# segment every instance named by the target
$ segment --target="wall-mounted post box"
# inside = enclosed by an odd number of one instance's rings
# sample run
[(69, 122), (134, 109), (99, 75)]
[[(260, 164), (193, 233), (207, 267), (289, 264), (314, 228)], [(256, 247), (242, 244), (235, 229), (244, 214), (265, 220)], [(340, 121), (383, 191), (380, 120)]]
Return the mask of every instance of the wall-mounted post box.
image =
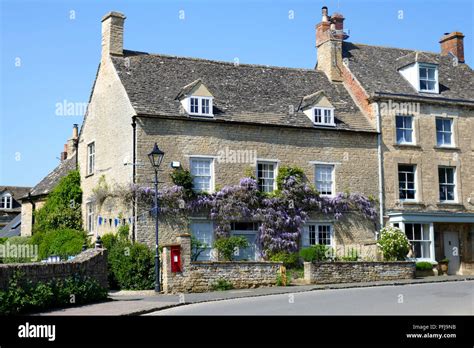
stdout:
[(171, 271), (174, 273), (183, 271), (181, 269), (181, 247), (179, 246), (171, 246), (170, 252), (171, 260)]

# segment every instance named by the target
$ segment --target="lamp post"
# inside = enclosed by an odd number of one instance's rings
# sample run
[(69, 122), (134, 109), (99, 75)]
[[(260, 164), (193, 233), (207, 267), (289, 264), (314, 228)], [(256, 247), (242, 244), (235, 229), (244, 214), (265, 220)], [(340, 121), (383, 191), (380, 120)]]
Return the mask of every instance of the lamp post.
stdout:
[(155, 249), (155, 292), (160, 292), (160, 270), (159, 247), (159, 238), (158, 215), (159, 211), (158, 202), (158, 171), (164, 156), (164, 152), (159, 149), (156, 142), (152, 151), (147, 155), (155, 172), (155, 179), (154, 184), (155, 188), (154, 201), (154, 208), (156, 212), (155, 221), (155, 242), (156, 240)]

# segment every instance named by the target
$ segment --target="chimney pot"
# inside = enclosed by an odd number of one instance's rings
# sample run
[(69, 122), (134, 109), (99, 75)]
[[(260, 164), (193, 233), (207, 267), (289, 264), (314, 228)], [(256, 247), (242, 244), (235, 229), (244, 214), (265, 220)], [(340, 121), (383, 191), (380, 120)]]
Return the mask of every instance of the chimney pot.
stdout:
[(78, 124), (73, 124), (72, 139), (77, 139), (78, 137)]
[(463, 41), (464, 35), (460, 32), (453, 32), (451, 33), (445, 33), (439, 42), (441, 46), (441, 55), (445, 56), (450, 53), (457, 57), (458, 61), (462, 63), (464, 62), (464, 46)]

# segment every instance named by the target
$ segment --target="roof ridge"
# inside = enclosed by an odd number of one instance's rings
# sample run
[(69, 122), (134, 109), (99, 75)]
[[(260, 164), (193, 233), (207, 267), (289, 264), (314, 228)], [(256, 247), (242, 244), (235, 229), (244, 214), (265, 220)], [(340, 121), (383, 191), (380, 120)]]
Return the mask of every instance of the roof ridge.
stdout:
[(427, 51), (423, 50), (406, 48), (395, 47), (391, 46), (377, 45), (366, 44), (364, 43), (346, 42), (357, 46), (367, 46), (380, 48), (384, 48), (398, 50), (402, 50), (414, 52), (425, 53), (437, 55), (439, 56), (440, 54), (440, 52)]
[[(128, 50), (124, 50), (124, 52), (139, 53), (134, 56), (142, 55), (169, 58), (182, 59), (194, 61), (206, 62), (210, 63), (226, 65), (241, 66), (257, 68), (273, 69), (292, 70), (297, 70), (301, 71), (310, 72), (320, 73), (322, 72), (312, 68), (305, 68), (289, 67), (269, 65), (262, 64), (240, 63), (237, 64), (232, 62), (202, 58), (194, 57), (181, 56), (165, 54), (155, 53), (151, 53), (136, 51)], [(125, 59), (128, 56), (124, 55)]]

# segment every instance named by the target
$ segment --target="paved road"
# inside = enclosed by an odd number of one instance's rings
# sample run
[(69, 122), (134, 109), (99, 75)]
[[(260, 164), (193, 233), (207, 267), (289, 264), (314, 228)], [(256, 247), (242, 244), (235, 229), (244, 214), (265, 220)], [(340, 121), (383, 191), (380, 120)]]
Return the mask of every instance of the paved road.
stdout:
[(474, 315), (474, 281), (462, 281), (460, 282), (438, 283), (395, 286), (312, 291), (292, 294), (275, 295), (191, 304), (150, 313), (149, 315), (286, 315), (425, 315)]

